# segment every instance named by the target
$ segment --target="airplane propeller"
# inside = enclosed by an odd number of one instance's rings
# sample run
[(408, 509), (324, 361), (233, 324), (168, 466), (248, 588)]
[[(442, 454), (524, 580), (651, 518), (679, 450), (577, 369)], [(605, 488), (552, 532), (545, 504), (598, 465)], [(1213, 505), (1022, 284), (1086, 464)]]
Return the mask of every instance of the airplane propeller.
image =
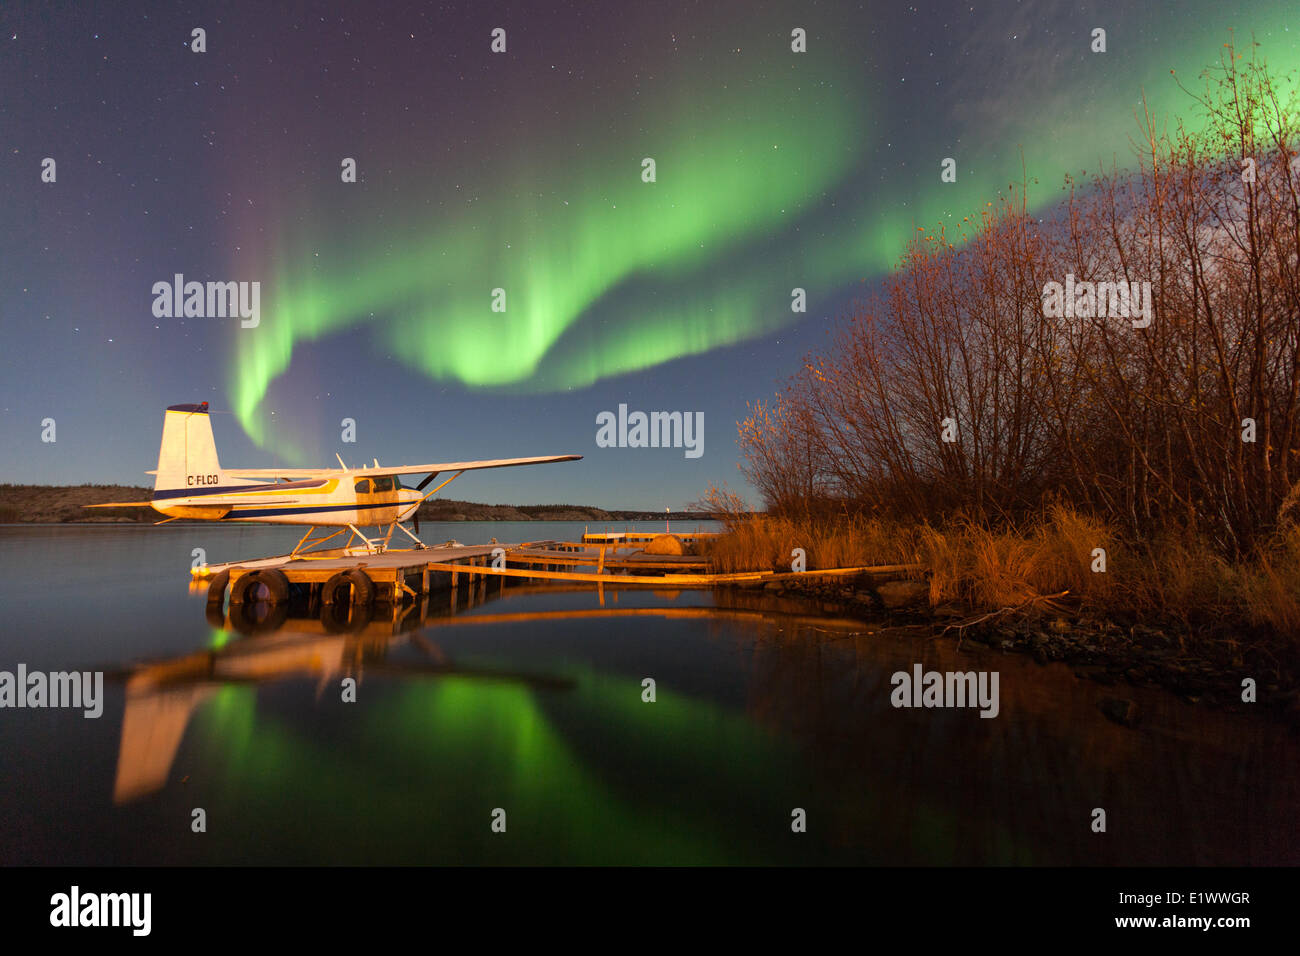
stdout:
[[(438, 472), (432, 472), (417, 484), (416, 490), (422, 491), (437, 476)], [(418, 513), (419, 509), (418, 506), (413, 516), (414, 530), (415, 534), (419, 535), (419, 520)]]

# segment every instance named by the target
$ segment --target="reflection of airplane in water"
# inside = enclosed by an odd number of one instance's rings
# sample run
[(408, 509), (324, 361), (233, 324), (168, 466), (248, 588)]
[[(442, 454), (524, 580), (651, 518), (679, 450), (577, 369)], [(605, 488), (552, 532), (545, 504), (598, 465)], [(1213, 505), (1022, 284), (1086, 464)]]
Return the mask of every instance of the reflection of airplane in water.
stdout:
[[(209, 622), (219, 629), (221, 645), (171, 659), (143, 663), (116, 675), (126, 683), (125, 706), (114, 794), (114, 801), (120, 804), (163, 789), (192, 713), (221, 687), (232, 684), (264, 683), (297, 678), (316, 678), (318, 695), (346, 677), (378, 676), (479, 678), (520, 683), (540, 689), (570, 689), (574, 683), (567, 678), (457, 665), (416, 629), (455, 612), (455, 606), (432, 605), (427, 598), (374, 618), (371, 607), (322, 605), (319, 617), (288, 618), (277, 610), (273, 617), (254, 620), (238, 615), (229, 622), (209, 605)], [(390, 661), (389, 651), (402, 644), (418, 648), (423, 657)], [(473, 590), (466, 608), (474, 605)]]
[[(539, 624), (637, 618), (738, 620), (798, 633), (804, 630), (848, 636), (862, 632), (862, 621), (811, 614), (794, 603), (786, 607), (766, 596), (741, 593), (714, 597), (733, 606), (582, 608), (462, 615), (457, 614), (501, 595), (486, 591), (486, 578), (463, 594), (428, 596), (402, 606), (296, 604), (295, 611), (305, 616), (287, 617), (287, 604), (250, 613), (236, 604), (228, 618), (218, 605), (207, 604), (208, 619), (220, 645), (171, 659), (142, 663), (114, 676), (126, 683), (126, 697), (114, 798), (120, 804), (163, 789), (193, 713), (223, 686), (315, 678), (318, 695), (348, 676), (442, 677), (477, 678), (535, 688), (566, 690), (576, 686), (568, 677), (457, 665), (429, 637), (439, 626), (497, 626), (526, 623)], [(590, 594), (589, 589), (522, 585), (504, 591), (505, 597), (524, 597), (539, 593), (552, 596), (561, 591)], [(390, 658), (390, 652), (405, 645), (418, 649), (419, 657)], [(676, 594), (660, 595), (670, 601)]]

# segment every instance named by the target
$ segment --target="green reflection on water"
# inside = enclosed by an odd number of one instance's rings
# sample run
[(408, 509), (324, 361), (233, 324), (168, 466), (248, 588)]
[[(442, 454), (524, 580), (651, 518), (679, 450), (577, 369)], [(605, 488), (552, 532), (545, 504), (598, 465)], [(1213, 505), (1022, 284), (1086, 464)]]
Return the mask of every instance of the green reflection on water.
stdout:
[[(218, 854), (242, 858), (255, 837), (258, 854), (338, 860), (419, 859), (494, 862), (760, 862), (762, 853), (726, 841), (727, 825), (714, 816), (728, 804), (701, 793), (663, 793), (655, 778), (707, 780), (709, 791), (780, 791), (772, 777), (794, 760), (790, 746), (715, 704), (660, 690), (656, 704), (642, 703), (640, 683), (585, 673), (579, 676), (580, 693), (556, 697), (558, 708), (577, 708), (573, 725), (594, 723), (602, 728), (600, 746), (617, 746), (626, 776), (612, 780), (557, 728), (534, 690), (517, 685), (454, 677), (361, 688), (356, 719), (307, 736), (301, 728), (258, 711), (255, 688), (227, 685), (195, 717), (204, 778), (217, 790), (214, 819), (229, 811), (246, 838), (224, 842)], [(490, 833), (490, 812), (498, 806), (507, 810), (507, 834)]]
[[(870, 861), (891, 856), (889, 827), (871, 826), (871, 819), (889, 819), (889, 778), (869, 769), (835, 787), (821, 784), (794, 737), (762, 727), (742, 712), (659, 686), (655, 703), (642, 702), (640, 681), (569, 666), (578, 689), (570, 692), (539, 691), (516, 683), (459, 676), (360, 683), (357, 704), (337, 704), (338, 682), (327, 683), (315, 705), (270, 713), (253, 686), (226, 685), (194, 716), (200, 768), (194, 782), (219, 838), (202, 847), (214, 862), (498, 863), (687, 864)], [(910, 807), (911, 863), (954, 863), (963, 836), (959, 813), (917, 795)], [(1030, 863), (1034, 854), (1024, 839), (995, 825), (989, 863)], [(790, 833), (790, 811), (797, 806), (809, 809), (810, 834)], [(494, 834), (489, 825), (495, 807), (507, 811), (507, 833)]]

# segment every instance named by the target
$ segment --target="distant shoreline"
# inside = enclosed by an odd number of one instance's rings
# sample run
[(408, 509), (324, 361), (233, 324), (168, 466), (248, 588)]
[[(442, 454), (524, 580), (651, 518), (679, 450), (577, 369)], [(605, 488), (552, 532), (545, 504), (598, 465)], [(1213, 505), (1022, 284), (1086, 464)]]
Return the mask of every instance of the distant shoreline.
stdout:
[[(152, 523), (163, 517), (151, 508), (133, 508), (86, 510), (85, 506), (110, 501), (148, 501), (152, 495), (152, 488), (140, 486), (104, 485), (75, 485), (63, 486), (2, 484), (0, 488), (0, 524), (42, 524), (75, 523), (99, 524)], [(602, 522), (651, 521), (695, 521), (714, 520), (710, 513), (682, 511), (607, 510), (583, 505), (555, 504), (525, 505), (489, 504), (449, 499), (431, 499), (420, 507), (419, 520), (428, 522), (449, 521), (579, 521)]]

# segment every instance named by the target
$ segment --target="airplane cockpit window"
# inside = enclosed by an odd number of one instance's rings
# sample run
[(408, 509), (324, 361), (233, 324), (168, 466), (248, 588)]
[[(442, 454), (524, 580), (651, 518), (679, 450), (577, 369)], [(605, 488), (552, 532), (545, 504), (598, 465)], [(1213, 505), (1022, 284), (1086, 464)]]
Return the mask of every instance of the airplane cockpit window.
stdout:
[(362, 494), (392, 492), (402, 486), (394, 476), (381, 476), (381, 477), (357, 479), (355, 483), (355, 491)]

